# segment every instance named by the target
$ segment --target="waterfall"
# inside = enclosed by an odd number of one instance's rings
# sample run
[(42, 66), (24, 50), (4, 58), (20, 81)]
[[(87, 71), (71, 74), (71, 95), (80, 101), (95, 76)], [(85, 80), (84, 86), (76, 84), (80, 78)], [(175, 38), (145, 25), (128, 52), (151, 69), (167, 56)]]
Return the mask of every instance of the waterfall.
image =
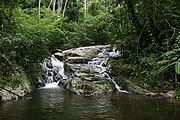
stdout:
[(53, 54), (50, 59), (45, 59), (43, 63), (44, 78), (45, 86), (44, 88), (58, 88), (58, 84), (60, 80), (64, 80), (69, 78), (65, 75), (64, 70), (64, 61), (61, 61), (57, 59)]
[[(108, 81), (113, 84), (116, 89), (120, 92), (124, 92), (127, 93), (127, 91), (123, 90), (121, 90), (121, 87), (115, 82), (113, 77), (111, 75), (110, 77), (111, 70), (111, 66), (107, 64), (109, 60), (112, 56), (112, 58), (116, 58), (120, 56), (120, 50), (119, 52), (115, 46), (112, 50), (109, 48), (105, 48), (98, 51), (99, 53), (94, 57), (86, 63), (77, 63), (69, 64), (72, 69), (75, 72), (79, 70), (84, 67), (87, 67), (93, 71), (95, 71), (94, 74), (95, 75), (100, 77)], [(57, 88), (60, 81), (62, 84), (62, 82), (66, 83), (66, 80), (67, 82), (69, 78), (70, 77), (65, 74), (63, 56), (60, 55), (63, 54), (62, 51), (58, 51), (58, 52), (54, 54), (49, 58), (51, 59), (45, 59), (43, 63), (43, 69), (44, 73), (43, 77), (43, 81), (45, 84), (44, 88)], [(82, 54), (82, 57), (84, 57), (86, 53), (87, 47), (85, 51), (85, 49), (82, 48), (77, 52)], [(73, 57), (76, 58), (78, 57)]]

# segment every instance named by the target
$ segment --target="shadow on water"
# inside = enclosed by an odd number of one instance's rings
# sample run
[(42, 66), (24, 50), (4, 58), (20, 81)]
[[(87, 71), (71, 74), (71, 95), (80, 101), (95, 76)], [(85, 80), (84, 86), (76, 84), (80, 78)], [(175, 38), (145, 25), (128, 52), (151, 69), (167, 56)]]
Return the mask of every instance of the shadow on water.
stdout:
[(180, 120), (180, 102), (174, 100), (159, 98), (154, 98), (145, 96), (130, 94), (125, 94), (119, 93), (100, 95), (89, 96), (79, 95), (73, 94), (62, 90), (57, 88), (55, 89), (40, 89), (32, 94), (17, 102), (11, 102), (0, 104), (0, 120), (81, 120), (139, 120)]

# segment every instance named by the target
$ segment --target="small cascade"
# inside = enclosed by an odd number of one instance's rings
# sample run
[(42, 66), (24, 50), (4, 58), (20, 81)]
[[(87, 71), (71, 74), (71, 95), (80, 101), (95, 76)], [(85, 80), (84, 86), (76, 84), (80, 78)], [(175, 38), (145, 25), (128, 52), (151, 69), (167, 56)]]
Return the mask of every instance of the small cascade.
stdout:
[(98, 75), (106, 79), (110, 82), (113, 83), (117, 90), (120, 92), (129, 93), (125, 90), (121, 90), (121, 87), (117, 84), (116, 83), (114, 80), (115, 79), (108, 74), (111, 72), (111, 68), (109, 64), (108, 66), (108, 61), (110, 57), (111, 57), (115, 58), (120, 56), (120, 51), (117, 50), (115, 46), (112, 51), (112, 53), (109, 48), (104, 49), (102, 52), (101, 52), (94, 58), (90, 61), (88, 62), (88, 66), (93, 68), (97, 73), (99, 73)]
[(65, 75), (64, 66), (64, 61), (61, 61), (57, 59), (53, 54), (50, 59), (45, 59), (43, 63), (43, 67), (42, 65), (44, 73), (43, 78), (43, 82), (45, 83), (45, 87), (43, 88), (57, 88), (58, 86), (58, 84), (60, 80), (65, 80), (69, 78)]

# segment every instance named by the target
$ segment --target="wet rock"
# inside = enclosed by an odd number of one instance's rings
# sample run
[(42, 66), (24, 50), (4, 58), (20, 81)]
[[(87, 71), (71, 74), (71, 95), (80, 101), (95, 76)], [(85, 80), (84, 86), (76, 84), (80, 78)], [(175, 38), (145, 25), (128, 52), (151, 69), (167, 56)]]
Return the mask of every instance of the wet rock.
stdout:
[(64, 78), (59, 74), (58, 74), (54, 76), (53, 75), (53, 80), (54, 82), (58, 82), (60, 80)]
[(38, 82), (37, 85), (38, 88), (43, 87), (45, 87), (45, 83), (41, 82)]
[(85, 57), (69, 57), (64, 61), (71, 64), (78, 64), (83, 63), (87, 63), (89, 59)]
[(71, 64), (67, 63), (67, 64), (71, 69), (72, 73), (76, 71), (81, 69), (83, 67), (87, 66), (87, 64)]
[(94, 57), (98, 54), (99, 50), (100, 49), (89, 49), (91, 50), (87, 50), (85, 54), (85, 56), (90, 57), (88, 58), (93, 58)]
[(40, 77), (38, 77), (37, 86), (38, 88), (46, 86), (45, 85), (45, 84)]
[(65, 55), (66, 58), (67, 56), (70, 57), (82, 57), (82, 55), (72, 52), (66, 52)]
[(46, 66), (49, 68), (53, 68), (52, 63), (50, 61), (46, 63)]
[(65, 80), (60, 80), (58, 84), (60, 86), (64, 88), (66, 84), (67, 81)]
[(89, 77), (85, 76), (87, 77), (80, 77), (82, 78), (76, 77), (74, 77), (71, 81), (67, 83), (66, 88), (71, 91), (78, 94), (98, 94), (112, 92), (113, 90), (112, 85), (105, 80), (100, 77), (95, 76), (93, 77)]
[(83, 68), (82, 69), (75, 73), (74, 78), (73, 78), (67, 83), (66, 88), (67, 89), (75, 93), (80, 94), (96, 94), (107, 93), (111, 92), (115, 89), (113, 85), (111, 84), (105, 79), (101, 77), (96, 75), (97, 74), (90, 74), (92, 73), (90, 69), (86, 68), (87, 69)]
[(79, 73), (79, 72), (74, 75), (78, 77), (84, 76), (88, 76), (90, 74), (86, 73)]
[(63, 61), (64, 53), (60, 52), (56, 52), (58, 53), (54, 53), (54, 55), (58, 60)]
[(0, 91), (1, 100), (0, 101), (3, 101), (3, 102), (6, 101), (13, 100), (13, 99), (17, 100), (18, 98), (18, 96), (16, 96), (18, 95), (23, 97), (24, 96), (29, 93), (30, 93), (32, 89), (30, 83), (28, 81), (24, 80), (25, 81), (21, 81), (21, 83), (19, 85), (11, 87), (13, 86), (11, 85), (9, 85), (5, 86), (5, 89), (6, 89), (13, 92), (17, 94), (15, 95), (5, 90), (1, 90)]
[(174, 91), (169, 91), (166, 93), (160, 93), (152, 92), (140, 87), (141, 86), (138, 86), (129, 80), (125, 80), (121, 78), (121, 83), (120, 83), (123, 89), (127, 90), (128, 91), (136, 93), (145, 95), (150, 96), (157, 97), (172, 98), (174, 97)]
[(125, 80), (121, 79), (121, 84), (122, 88), (128, 91), (140, 94), (143, 94), (150, 95), (150, 92), (145, 89), (142, 88), (136, 85), (132, 82), (129, 80)]
[(63, 79), (59, 81), (58, 86), (62, 86), (61, 87), (66, 89), (66, 87), (67, 83), (72, 79), (65, 79), (67, 80)]
[(60, 49), (56, 49), (56, 52), (58, 52), (62, 53), (63, 51)]
[(43, 65), (42, 68), (43, 71), (46, 72), (49, 70), (47, 69), (46, 66)]
[(169, 91), (166, 93), (164, 94), (171, 98), (175, 97), (174, 96), (174, 91)]
[(85, 47), (75, 48), (63, 51), (63, 54), (64, 52), (65, 56), (76, 57), (81, 57), (79, 56), (84, 57), (91, 58), (95, 56), (95, 54), (96, 56), (98, 52), (103, 49), (109, 47), (109, 45), (100, 45), (96, 46), (89, 46)]

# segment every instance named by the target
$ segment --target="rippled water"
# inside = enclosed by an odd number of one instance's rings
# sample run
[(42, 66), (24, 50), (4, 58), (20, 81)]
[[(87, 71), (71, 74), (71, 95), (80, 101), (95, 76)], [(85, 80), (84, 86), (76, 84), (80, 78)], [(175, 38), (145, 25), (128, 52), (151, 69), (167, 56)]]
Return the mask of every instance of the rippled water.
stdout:
[(118, 93), (102, 95), (94, 96), (90, 96), (78, 95), (67, 92), (69, 91), (64, 91), (60, 89), (40, 89), (28, 96), (23, 99), (16, 102), (11, 102), (0, 104), (0, 120), (180, 120), (180, 102), (172, 100), (160, 98), (154, 98), (150, 97), (131, 94), (126, 94)]

